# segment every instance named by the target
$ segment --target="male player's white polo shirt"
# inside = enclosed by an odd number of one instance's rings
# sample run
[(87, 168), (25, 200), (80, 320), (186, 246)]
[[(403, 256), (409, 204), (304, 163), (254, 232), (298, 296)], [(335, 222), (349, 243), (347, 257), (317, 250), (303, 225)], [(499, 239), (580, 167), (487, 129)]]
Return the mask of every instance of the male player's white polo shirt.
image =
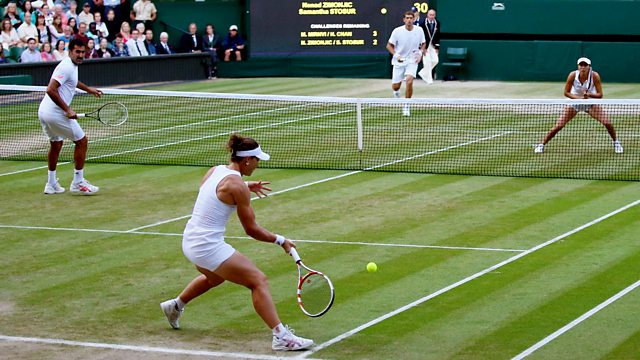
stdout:
[[(422, 28), (418, 26), (413, 26), (413, 29), (409, 32), (404, 25), (399, 27), (398, 27), (393, 30), (388, 42), (392, 44), (394, 47), (395, 54), (392, 59), (392, 65), (397, 66), (404, 66), (409, 65), (410, 61), (406, 61), (408, 60), (413, 50), (419, 50), (422, 43), (426, 43), (424, 32)], [(398, 62), (398, 57), (405, 59), (402, 63)]]
[[(76, 141), (81, 139), (85, 136), (84, 132), (75, 119), (68, 119), (63, 109), (56, 105), (46, 92), (45, 95), (39, 107), (38, 114), (43, 130), (51, 141), (61, 141), (67, 138)], [(60, 62), (53, 71), (51, 78), (59, 83), (58, 93), (63, 101), (69, 106), (73, 99), (78, 81), (78, 66), (68, 57)]]

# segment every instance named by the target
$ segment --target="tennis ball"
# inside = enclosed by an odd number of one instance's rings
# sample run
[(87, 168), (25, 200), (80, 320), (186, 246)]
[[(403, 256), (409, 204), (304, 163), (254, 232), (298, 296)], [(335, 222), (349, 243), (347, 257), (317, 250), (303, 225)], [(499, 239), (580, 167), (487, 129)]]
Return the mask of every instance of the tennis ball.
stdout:
[(369, 262), (366, 267), (367, 271), (371, 273), (376, 272), (377, 270), (377, 265), (373, 262)]
[(386, 14), (387, 13), (387, 9), (383, 7), (383, 9), (382, 7), (380, 11), (382, 14)]

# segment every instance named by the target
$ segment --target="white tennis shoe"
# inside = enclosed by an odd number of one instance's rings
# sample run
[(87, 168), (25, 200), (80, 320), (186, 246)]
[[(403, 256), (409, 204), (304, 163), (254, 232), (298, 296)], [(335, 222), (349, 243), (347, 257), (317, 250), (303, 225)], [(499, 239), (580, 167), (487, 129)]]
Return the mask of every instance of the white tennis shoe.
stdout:
[(408, 105), (404, 105), (403, 110), (403, 116), (411, 116), (410, 110), (410, 106), (407, 104)]
[(396, 98), (400, 98), (400, 95), (401, 97), (400, 91), (393, 91), (393, 97)]
[(64, 193), (65, 192), (65, 188), (61, 187), (61, 186), (58, 181), (58, 179), (56, 179), (56, 183), (52, 185), (47, 182), (44, 189), (44, 194), (49, 194), (47, 195)]
[(173, 329), (179, 329), (179, 319), (184, 311), (184, 307), (182, 310), (178, 310), (178, 308), (175, 299), (171, 299), (161, 303), (160, 306), (164, 313), (169, 323)]
[(285, 334), (280, 338), (273, 334), (272, 349), (278, 351), (291, 351), (304, 350), (309, 348), (315, 344), (313, 340), (304, 338), (294, 335), (294, 330), (285, 325)]
[(623, 147), (622, 146), (619, 141), (618, 142), (617, 140), (613, 142), (614, 148), (615, 153), (623, 153), (624, 151)]
[(99, 190), (99, 187), (95, 186), (91, 184), (85, 179), (83, 179), (80, 183), (76, 183), (72, 182), (70, 186), (70, 192), (74, 195), (92, 195), (96, 194)]
[(534, 149), (534, 153), (543, 153), (544, 151), (544, 149), (545, 145), (543, 144), (537, 144)]

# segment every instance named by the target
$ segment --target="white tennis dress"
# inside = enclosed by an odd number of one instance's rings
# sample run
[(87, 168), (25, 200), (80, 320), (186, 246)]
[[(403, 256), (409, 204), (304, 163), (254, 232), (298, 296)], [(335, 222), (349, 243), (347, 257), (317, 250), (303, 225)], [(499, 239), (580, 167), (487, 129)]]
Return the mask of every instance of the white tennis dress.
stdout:
[(186, 226), (183, 236), (182, 246), (184, 255), (193, 263), (210, 271), (214, 271), (235, 252), (235, 249), (224, 241), (227, 220), (236, 209), (236, 205), (228, 205), (219, 200), (216, 192), (219, 183), (228, 176), (242, 176), (239, 172), (221, 165), (216, 167), (213, 172), (200, 188), (192, 215)]
[[(590, 68), (588, 76), (585, 82), (581, 83), (579, 79), (579, 70), (575, 70), (575, 78), (572, 85), (571, 92), (572, 94), (581, 96), (586, 93), (596, 93), (596, 91), (593, 79), (593, 72)], [(578, 105), (571, 105), (575, 110), (579, 112), (581, 111), (588, 112), (592, 105), (584, 104)]]

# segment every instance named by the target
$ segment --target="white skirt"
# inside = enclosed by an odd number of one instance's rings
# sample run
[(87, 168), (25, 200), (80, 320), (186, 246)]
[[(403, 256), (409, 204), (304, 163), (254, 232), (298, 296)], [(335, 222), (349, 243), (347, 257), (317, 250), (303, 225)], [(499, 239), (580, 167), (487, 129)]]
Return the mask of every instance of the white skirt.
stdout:
[(182, 246), (184, 255), (189, 261), (198, 266), (213, 272), (224, 262), (232, 256), (236, 250), (230, 245), (225, 242), (223, 238), (215, 239), (205, 239), (201, 236), (185, 235), (183, 237)]

